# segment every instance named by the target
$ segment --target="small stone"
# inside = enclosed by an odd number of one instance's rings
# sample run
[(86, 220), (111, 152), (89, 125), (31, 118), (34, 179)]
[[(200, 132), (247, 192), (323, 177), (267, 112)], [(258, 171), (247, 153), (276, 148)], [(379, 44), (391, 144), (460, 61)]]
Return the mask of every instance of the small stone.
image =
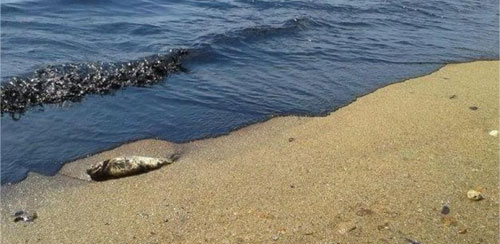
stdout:
[(467, 229), (466, 228), (463, 228), (459, 229), (458, 233), (460, 234), (464, 234), (467, 233)]
[(448, 215), (450, 213), (450, 209), (449, 207), (445, 205), (446, 206), (443, 206), (441, 210), (441, 214), (446, 215)]
[(474, 111), (479, 109), (478, 108), (477, 106), (476, 106), (470, 106), (469, 109)]
[(497, 137), (499, 135), (499, 131), (497, 130), (493, 130), (489, 132), (489, 135), (492, 136)]
[(280, 236), (277, 234), (278, 235), (273, 235), (272, 238), (273, 241), (275, 241), (279, 240)]
[(470, 200), (477, 201), (482, 200), (483, 198), (482, 194), (478, 191), (474, 190), (470, 190), (467, 192), (467, 196)]
[(296, 138), (292, 138), (292, 137), (288, 139), (289, 142), (293, 142), (295, 139)]
[(452, 99), (456, 98), (456, 95), (453, 95), (448, 98), (450, 99)]

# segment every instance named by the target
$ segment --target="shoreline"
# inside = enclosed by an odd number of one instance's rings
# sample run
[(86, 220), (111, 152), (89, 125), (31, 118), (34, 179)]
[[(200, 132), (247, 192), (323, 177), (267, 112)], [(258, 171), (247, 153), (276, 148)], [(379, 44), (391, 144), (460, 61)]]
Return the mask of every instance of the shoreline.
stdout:
[[(16, 237), (22, 236), (31, 241), (41, 238), (41, 243), (74, 241), (76, 236), (81, 243), (103, 242), (105, 237), (118, 242), (143, 243), (147, 241), (172, 242), (224, 241), (239, 242), (321, 242), (326, 241), (399, 243), (406, 238), (424, 243), (444, 241), (476, 241), (481, 238), (487, 243), (498, 241), (498, 223), (489, 218), (498, 219), (498, 198), (498, 187), (491, 182), (498, 182), (498, 140), (488, 135), (489, 130), (498, 129), (498, 61), (475, 61), (470, 63), (448, 64), (429, 74), (388, 85), (357, 98), (347, 105), (320, 117), (279, 116), (232, 131), (225, 135), (178, 144), (157, 140), (139, 140), (64, 165), (55, 178), (31, 174), (22, 182), (2, 188), (2, 232), (10, 243), (16, 243)], [(91, 163), (111, 157), (138, 154), (157, 157), (173, 152), (181, 152), (181, 158), (178, 162), (147, 174), (99, 183), (91, 183), (73, 178), (85, 179), (85, 168)], [(37, 210), (40, 219), (24, 228), (18, 223), (11, 223), (9, 215), (19, 207)], [(487, 188), (486, 200), (475, 203), (463, 198), (466, 191), (475, 187)], [(96, 231), (95, 236), (81, 236), (85, 231), (70, 225), (75, 222)], [(451, 206), (451, 214), (444, 223), (439, 211), (443, 205)], [(103, 231), (122, 227), (126, 233), (106, 235)], [(141, 220), (145, 226), (138, 229), (126, 225), (127, 220), (131, 224)], [(486, 145), (488, 150), (478, 152), (466, 150), (474, 145), (477, 149)], [(119, 205), (109, 207), (107, 199)], [(477, 111), (470, 110), (468, 106), (479, 106)], [(487, 160), (475, 163), (474, 157)], [(485, 175), (475, 180), (477, 172)], [(472, 82), (485, 90), (470, 86)], [(484, 221), (474, 219), (474, 213)], [(457, 234), (465, 228), (468, 233)], [(71, 222), (70, 215), (78, 219)], [(486, 211), (477, 213), (478, 208)], [(489, 81), (481, 83), (477, 79)]]
[[(115, 145), (101, 149), (91, 153), (77, 157), (68, 161), (63, 162), (55, 174), (47, 175), (28, 171), (28, 173), (25, 177), (18, 181), (10, 182), (0, 185), (0, 187), (17, 184), (27, 179), (31, 175), (40, 175), (43, 177), (52, 177), (58, 175), (60, 175), (62, 170), (67, 167), (66, 164), (71, 164), (96, 155), (111, 151), (126, 145), (136, 143), (143, 141), (161, 141), (175, 146), (172, 147), (178, 147), (182, 145), (188, 144), (204, 140), (227, 136), (236, 131), (258, 124), (265, 123), (270, 120), (278, 118), (289, 117), (314, 118), (317, 117), (326, 117), (340, 109), (350, 105), (359, 99), (375, 92), (388, 86), (427, 76), (440, 70), (449, 65), (464, 64), (478, 62), (500, 61), (498, 59), (492, 58), (480, 58), (478, 59), (463, 61), (450, 61), (439, 65), (441, 66), (434, 70), (418, 75), (405, 78), (386, 84), (362, 94), (356, 97), (347, 103), (338, 107), (326, 111), (318, 114), (300, 114), (294, 113), (274, 115), (270, 115), (266, 118), (262, 120), (258, 120), (247, 123), (232, 129), (226, 133), (214, 135), (210, 135), (189, 140), (177, 142), (153, 137), (146, 137), (134, 139), (118, 143)], [(422, 62), (422, 64), (427, 64), (426, 62)]]

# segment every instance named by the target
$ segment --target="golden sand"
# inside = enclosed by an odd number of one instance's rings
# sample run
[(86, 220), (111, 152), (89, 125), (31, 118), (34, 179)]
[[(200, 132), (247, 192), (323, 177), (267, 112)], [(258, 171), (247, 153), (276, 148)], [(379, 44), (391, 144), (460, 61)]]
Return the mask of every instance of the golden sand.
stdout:
[[(463, 64), (450, 64), (432, 74), (382, 88), (325, 117), (281, 117), (241, 129), (225, 136), (177, 145), (155, 140), (139, 141), (66, 165), (56, 177), (48, 177), (32, 174), (22, 183), (2, 187), (1, 231), (3, 243), (412, 243), (498, 243), (499, 219), (499, 138), (488, 133), (499, 128), (499, 61), (480, 61)], [(182, 153), (180, 161), (146, 174), (98, 183), (87, 182), (84, 170), (89, 164), (109, 157), (129, 155), (164, 156), (174, 151)], [(18, 209), (38, 212), (38, 218), (33, 223), (13, 222), (10, 216)], [(467, 199), (467, 192), (472, 189), (479, 190), (484, 197), (480, 202)]]

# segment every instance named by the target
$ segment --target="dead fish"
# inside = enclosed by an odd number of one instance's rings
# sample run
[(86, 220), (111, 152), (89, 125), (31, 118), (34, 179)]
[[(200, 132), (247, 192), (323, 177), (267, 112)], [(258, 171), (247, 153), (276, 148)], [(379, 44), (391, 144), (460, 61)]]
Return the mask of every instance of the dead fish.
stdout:
[(160, 168), (164, 165), (170, 164), (178, 159), (179, 155), (174, 154), (167, 158), (157, 158), (137, 156), (123, 157), (119, 157), (106, 160), (93, 165), (86, 171), (91, 178), (96, 181), (101, 181), (135, 175), (143, 173)]

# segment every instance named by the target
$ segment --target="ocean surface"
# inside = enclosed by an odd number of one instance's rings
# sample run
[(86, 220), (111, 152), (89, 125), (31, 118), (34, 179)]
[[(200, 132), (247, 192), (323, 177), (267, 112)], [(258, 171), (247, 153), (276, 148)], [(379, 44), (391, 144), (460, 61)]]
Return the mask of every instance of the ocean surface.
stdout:
[[(499, 0), (474, 0), (404, 1), (398, 0), (276, 1), (244, 0), (204, 1), (182, 0), (38, 0), (30, 1), (4, 0), (1, 4), (1, 80), (3, 88), (16, 79), (29, 84), (35, 74), (54, 67), (72, 67), (81, 73), (91, 73), (85, 84), (91, 86), (96, 79), (95, 72), (103, 67), (120, 67), (130, 62), (141, 65), (140, 71), (116, 74), (116, 70), (106, 71), (109, 79), (99, 79), (103, 83), (118, 77), (128, 85), (118, 85), (105, 92), (90, 92), (79, 99), (52, 100), (52, 104), (32, 106), (18, 112), (3, 112), (1, 119), (1, 184), (20, 181), (31, 171), (53, 176), (65, 162), (120, 145), (128, 141), (146, 138), (158, 138), (176, 142), (181, 142), (224, 134), (234, 129), (281, 115), (324, 115), (351, 102), (358, 97), (385, 85), (431, 72), (450, 62), (461, 62), (482, 59), (499, 59)], [(188, 53), (178, 61), (179, 69), (159, 74), (157, 78), (129, 78), (133, 77), (150, 77), (145, 72), (155, 69), (145, 59), (171, 55), (171, 50), (182, 50)], [(68, 78), (71, 72), (61, 68), (57, 70), (59, 86), (76, 82)], [(52, 82), (43, 76), (37, 82)]]

